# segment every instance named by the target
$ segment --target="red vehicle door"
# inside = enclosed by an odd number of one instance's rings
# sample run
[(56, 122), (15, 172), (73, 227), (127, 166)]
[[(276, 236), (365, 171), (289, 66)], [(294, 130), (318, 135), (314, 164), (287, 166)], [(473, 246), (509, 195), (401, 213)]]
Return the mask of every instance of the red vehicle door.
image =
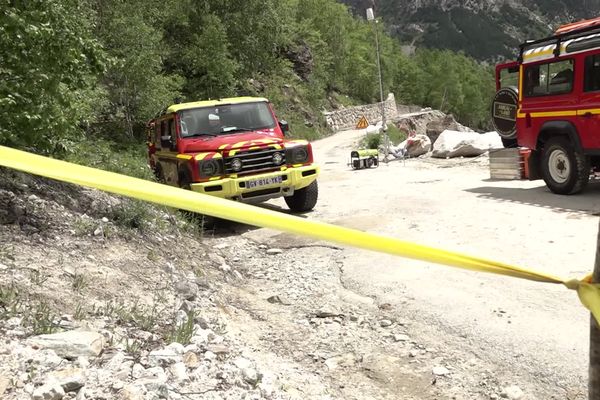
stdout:
[(600, 51), (595, 54), (587, 55), (584, 59), (582, 87), (580, 99), (580, 103), (577, 117), (578, 121), (578, 129), (582, 144), (583, 149), (600, 149)]

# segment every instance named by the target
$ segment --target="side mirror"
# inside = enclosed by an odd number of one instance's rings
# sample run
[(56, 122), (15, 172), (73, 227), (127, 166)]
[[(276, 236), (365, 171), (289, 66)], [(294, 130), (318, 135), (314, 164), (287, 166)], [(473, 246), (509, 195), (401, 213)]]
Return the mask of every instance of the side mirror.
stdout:
[(285, 136), (289, 131), (289, 126), (288, 122), (284, 120), (280, 120), (279, 123), (279, 125), (281, 129)]

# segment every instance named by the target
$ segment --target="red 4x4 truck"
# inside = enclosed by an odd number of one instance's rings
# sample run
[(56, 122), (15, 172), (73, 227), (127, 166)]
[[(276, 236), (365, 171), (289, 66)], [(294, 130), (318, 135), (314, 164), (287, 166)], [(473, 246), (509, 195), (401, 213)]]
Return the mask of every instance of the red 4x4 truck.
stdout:
[(297, 212), (310, 211), (316, 204), (318, 195), (317, 178), (320, 169), (313, 163), (312, 146), (305, 140), (286, 140), (283, 135), (289, 130), (286, 122), (277, 120), (270, 103), (265, 98), (239, 97), (212, 101), (203, 101), (171, 105), (161, 116), (149, 122), (148, 129), (149, 163), (159, 181), (170, 185), (224, 198), (248, 202), (259, 202), (282, 196), (291, 210)]
[(582, 191), (586, 186), (593, 170), (598, 170), (600, 166), (600, 18), (561, 26), (553, 36), (521, 44), (518, 61), (497, 65), (496, 70), (496, 82), (497, 90), (492, 107), (493, 122), (506, 147), (521, 147), (532, 150), (528, 161), (530, 179), (543, 178), (550, 190), (559, 194), (573, 194)]

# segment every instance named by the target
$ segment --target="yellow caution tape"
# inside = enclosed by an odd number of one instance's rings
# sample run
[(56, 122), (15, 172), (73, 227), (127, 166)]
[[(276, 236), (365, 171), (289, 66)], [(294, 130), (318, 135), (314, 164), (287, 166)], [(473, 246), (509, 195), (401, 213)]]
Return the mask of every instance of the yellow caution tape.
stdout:
[(592, 278), (566, 280), (540, 272), (408, 242), (393, 238), (334, 225), (305, 219), (270, 210), (177, 188), (136, 178), (78, 165), (0, 146), (0, 165), (29, 173), (106, 191), (138, 199), (251, 225), (269, 228), (364, 249), (475, 271), (511, 276), (517, 278), (564, 285), (569, 289), (576, 290), (581, 301), (592, 313), (600, 324), (600, 285), (590, 283)]

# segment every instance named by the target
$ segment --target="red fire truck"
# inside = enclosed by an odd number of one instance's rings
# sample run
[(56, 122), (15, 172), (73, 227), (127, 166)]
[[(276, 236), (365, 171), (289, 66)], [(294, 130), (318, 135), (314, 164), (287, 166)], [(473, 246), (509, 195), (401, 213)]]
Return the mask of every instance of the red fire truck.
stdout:
[(311, 211), (316, 204), (318, 195), (317, 178), (320, 168), (314, 163), (311, 144), (304, 140), (292, 140), (284, 136), (289, 128), (286, 121), (278, 121), (268, 99), (249, 97), (232, 98), (176, 104), (172, 105), (159, 117), (148, 123), (148, 139), (149, 163), (159, 181), (167, 184), (218, 197), (246, 202), (260, 202), (277, 197), (282, 197), (293, 212)]
[(529, 179), (543, 179), (552, 192), (560, 194), (576, 194), (586, 187), (592, 171), (600, 168), (600, 17), (562, 26), (552, 36), (520, 44), (518, 60), (496, 66), (496, 81), (497, 91), (492, 106), (492, 117), (495, 128), (502, 138), (505, 147), (520, 147), (531, 150), (528, 162)]

